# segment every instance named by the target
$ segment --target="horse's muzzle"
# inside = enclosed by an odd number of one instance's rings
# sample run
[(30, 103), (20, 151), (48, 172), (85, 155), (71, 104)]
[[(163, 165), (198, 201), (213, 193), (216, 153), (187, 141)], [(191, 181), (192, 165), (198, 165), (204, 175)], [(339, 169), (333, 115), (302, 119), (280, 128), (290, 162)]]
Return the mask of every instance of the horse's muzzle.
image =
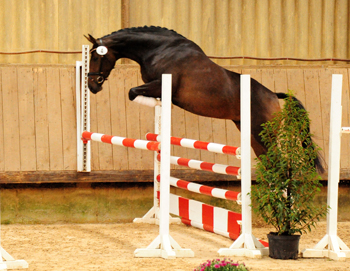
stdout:
[[(88, 77), (91, 81), (95, 81), (97, 84), (102, 85), (107, 78), (101, 73), (91, 72), (92, 73), (88, 73)], [(95, 79), (90, 76), (97, 76), (96, 79)]]
[(88, 78), (88, 86), (91, 92), (95, 94), (102, 90), (102, 84), (98, 84), (95, 80), (93, 80), (90, 78)]
[(102, 90), (102, 84), (108, 79), (100, 72), (91, 72), (87, 74), (88, 78), (88, 84), (90, 91), (94, 93), (95, 94), (100, 91)]

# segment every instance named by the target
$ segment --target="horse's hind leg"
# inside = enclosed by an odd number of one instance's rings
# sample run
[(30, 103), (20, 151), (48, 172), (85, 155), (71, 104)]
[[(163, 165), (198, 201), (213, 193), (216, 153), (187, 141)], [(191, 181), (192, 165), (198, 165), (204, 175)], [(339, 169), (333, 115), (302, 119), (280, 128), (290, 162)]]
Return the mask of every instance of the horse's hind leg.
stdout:
[[(267, 150), (264, 146), (260, 140), (260, 137), (257, 135), (254, 135), (254, 129), (252, 130), (251, 139), (251, 147), (253, 148), (254, 152), (258, 158), (261, 154), (265, 154)], [(233, 119), (233, 121), (238, 129), (240, 130), (240, 121), (234, 121)], [(257, 136), (258, 139), (256, 139), (256, 136)]]
[(257, 142), (255, 138), (254, 137), (253, 135), (251, 138), (251, 145), (254, 151), (254, 152), (259, 159), (259, 155), (266, 154), (267, 150), (266, 148), (261, 145), (261, 143)]
[(160, 98), (161, 96), (161, 81), (159, 80), (156, 80), (152, 81), (143, 85), (136, 87), (130, 89), (129, 94), (129, 98), (132, 102), (137, 96), (141, 95), (142, 96), (149, 97)]

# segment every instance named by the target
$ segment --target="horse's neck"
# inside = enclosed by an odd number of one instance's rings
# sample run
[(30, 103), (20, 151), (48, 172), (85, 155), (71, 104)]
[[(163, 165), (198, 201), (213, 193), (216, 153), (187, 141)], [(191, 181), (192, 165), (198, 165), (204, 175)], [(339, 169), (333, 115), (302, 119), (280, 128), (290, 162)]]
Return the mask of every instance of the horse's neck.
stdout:
[(118, 53), (124, 58), (128, 58), (137, 62), (141, 64), (146, 55), (148, 55), (153, 51), (157, 50), (157, 48), (161, 45), (163, 45), (158, 41), (159, 40), (142, 37), (138, 37), (133, 36), (129, 37), (121, 37), (113, 42), (116, 44), (113, 46)]

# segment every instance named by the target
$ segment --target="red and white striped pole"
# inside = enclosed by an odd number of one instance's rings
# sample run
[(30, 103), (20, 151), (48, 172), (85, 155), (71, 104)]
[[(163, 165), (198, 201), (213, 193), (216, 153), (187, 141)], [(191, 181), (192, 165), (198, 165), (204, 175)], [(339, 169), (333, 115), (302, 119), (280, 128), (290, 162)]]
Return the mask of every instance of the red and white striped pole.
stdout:
[(136, 139), (127, 138), (123, 137), (107, 135), (99, 133), (94, 133), (86, 131), (85, 130), (82, 134), (82, 139), (84, 143), (90, 140), (94, 141), (107, 143), (120, 146), (136, 148), (139, 149), (156, 151), (160, 150), (160, 143), (158, 142), (149, 141)]
[[(237, 201), (239, 203), (241, 195), (241, 193), (239, 192), (227, 190), (226, 189), (216, 188), (191, 182), (190, 182), (173, 177), (170, 177), (170, 185), (186, 190), (197, 193), (207, 195), (218, 198)], [(158, 175), (156, 180), (160, 181), (160, 175)]]
[[(231, 166), (225, 165), (206, 162), (201, 161), (197, 160), (171, 156), (170, 159), (170, 163), (174, 165), (184, 166), (195, 169), (209, 171), (222, 174), (231, 175), (237, 176), (237, 178), (240, 178), (241, 171), (240, 167)], [(159, 162), (161, 160), (161, 156), (159, 153), (157, 157)]]
[(183, 223), (189, 225), (225, 236), (235, 240), (239, 237), (241, 228), (239, 224), (242, 217), (241, 213), (237, 213), (219, 207), (215, 207), (198, 201), (192, 200), (172, 194), (170, 194), (170, 211), (172, 214), (180, 216)]
[[(236, 158), (239, 158), (241, 153), (240, 148), (241, 147), (235, 147), (221, 144), (201, 141), (191, 139), (175, 137), (171, 137), (171, 144), (188, 148), (196, 149), (205, 150), (212, 152), (223, 154), (227, 154), (239, 156)], [(161, 142), (161, 139), (160, 135), (152, 133), (146, 133), (146, 140)]]

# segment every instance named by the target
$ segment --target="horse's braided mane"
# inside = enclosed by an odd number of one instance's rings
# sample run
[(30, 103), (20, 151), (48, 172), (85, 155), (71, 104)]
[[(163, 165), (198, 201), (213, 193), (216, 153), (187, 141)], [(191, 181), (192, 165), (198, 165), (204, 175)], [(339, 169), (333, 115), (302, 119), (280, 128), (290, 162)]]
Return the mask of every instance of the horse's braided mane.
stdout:
[(153, 26), (145, 26), (141, 27), (134, 27), (121, 29), (117, 31), (115, 31), (110, 34), (103, 37), (103, 38), (108, 37), (115, 34), (124, 32), (129, 33), (135, 32), (152, 33), (157, 33), (165, 35), (175, 35), (184, 38), (184, 37), (176, 32), (177, 31), (166, 29), (168, 28)]

